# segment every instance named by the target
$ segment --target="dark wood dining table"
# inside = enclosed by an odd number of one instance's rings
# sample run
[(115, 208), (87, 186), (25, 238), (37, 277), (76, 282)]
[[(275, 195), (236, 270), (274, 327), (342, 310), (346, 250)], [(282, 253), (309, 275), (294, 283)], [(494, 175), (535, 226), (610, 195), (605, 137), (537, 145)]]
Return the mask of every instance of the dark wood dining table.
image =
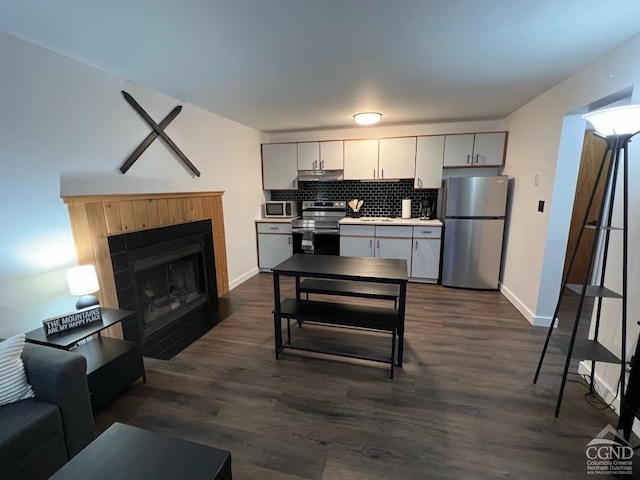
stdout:
[[(397, 332), (398, 342), (397, 357), (392, 350), (392, 378), (394, 362), (399, 368), (403, 364), (407, 279), (407, 267), (406, 260), (365, 257), (353, 257), (326, 255), (296, 254), (273, 268), (274, 304), (274, 331), (276, 354), (277, 359), (284, 348), (298, 348), (291, 345), (289, 332), (289, 343), (282, 340), (281, 318), (309, 321), (317, 321), (321, 323), (394, 331), (393, 349), (395, 350), (395, 333)], [(398, 297), (393, 308), (309, 300), (301, 298), (300, 285), (303, 278), (325, 279), (361, 283), (365, 285), (380, 284), (394, 285), (398, 287)], [(281, 299), (280, 280), (284, 276), (295, 277), (296, 298)], [(344, 296), (345, 292), (342, 290), (334, 294)]]

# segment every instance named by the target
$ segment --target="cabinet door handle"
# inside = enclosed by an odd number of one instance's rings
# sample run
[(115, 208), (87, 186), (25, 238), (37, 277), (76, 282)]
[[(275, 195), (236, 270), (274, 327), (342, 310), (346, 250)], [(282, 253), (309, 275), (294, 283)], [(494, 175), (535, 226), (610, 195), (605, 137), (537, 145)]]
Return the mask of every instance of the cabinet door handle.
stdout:
[(379, 243), (381, 242), (378, 240), (377, 241), (377, 246), (378, 250), (380, 247)]
[(373, 173), (373, 177), (375, 180), (376, 176), (376, 171), (374, 168)]
[(270, 227), (271, 230), (277, 230), (280, 228), (278, 227)]
[(475, 163), (478, 164), (479, 164), (479, 154), (477, 154), (475, 155), (476, 159)]
[(421, 232), (427, 234), (428, 233), (429, 234), (433, 232), (431, 231), (423, 231)]
[(316, 170), (317, 168), (317, 160), (314, 160), (313, 163), (313, 167), (312, 165), (313, 170)]
[(472, 155), (467, 155), (467, 164), (468, 164), (472, 163), (471, 156)]
[(418, 242), (416, 239), (415, 244), (415, 250), (418, 250)]
[(421, 188), (423, 184), (422, 180), (419, 177), (418, 180), (418, 187), (420, 187)]
[(324, 169), (324, 160), (321, 160), (320, 165), (321, 165), (321, 169)]
[(297, 180), (293, 180), (292, 184), (294, 189), (298, 188), (297, 187)]
[(288, 237), (288, 244), (291, 245), (291, 237)]
[(384, 169), (381, 169), (381, 175), (382, 173), (381, 178), (385, 179), (384, 178)]
[(373, 246), (373, 241), (374, 240), (370, 239), (369, 246), (371, 249)]

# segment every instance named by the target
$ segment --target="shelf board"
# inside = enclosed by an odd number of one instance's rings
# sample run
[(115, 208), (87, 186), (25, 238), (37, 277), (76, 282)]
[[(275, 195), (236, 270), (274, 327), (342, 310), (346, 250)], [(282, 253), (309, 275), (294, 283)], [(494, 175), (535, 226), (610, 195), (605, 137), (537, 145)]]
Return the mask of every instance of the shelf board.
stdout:
[[(600, 230), (620, 231), (624, 229), (620, 227), (610, 226), (601, 226), (600, 225), (599, 230)], [(596, 225), (585, 225), (584, 229), (590, 229), (594, 230), (598, 229)]]
[[(619, 298), (623, 297), (619, 294), (602, 286), (594, 285), (588, 285), (586, 290), (585, 297), (598, 297)], [(583, 286), (582, 284), (567, 284), (566, 287), (570, 290), (578, 294), (581, 294)]]
[[(597, 341), (579, 338), (576, 337), (571, 357), (583, 360), (591, 360), (609, 363), (620, 363), (620, 359), (609, 350)], [(552, 338), (552, 342), (560, 349), (565, 356), (568, 354), (569, 346), (571, 337), (568, 335), (557, 335)]]

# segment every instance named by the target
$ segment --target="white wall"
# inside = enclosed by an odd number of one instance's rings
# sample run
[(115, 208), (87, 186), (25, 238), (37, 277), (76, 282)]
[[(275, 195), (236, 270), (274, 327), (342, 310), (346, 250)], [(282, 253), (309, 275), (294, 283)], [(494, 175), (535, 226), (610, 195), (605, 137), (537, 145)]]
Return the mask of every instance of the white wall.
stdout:
[(264, 196), (261, 185), (260, 144), (267, 138), (260, 132), (188, 104), (168, 128), (167, 133), (202, 173), (200, 178), (192, 177), (164, 144), (156, 140), (124, 176), (117, 169), (151, 130), (125, 101), (120, 92), (126, 89), (158, 123), (170, 110), (181, 102), (86, 65), (0, 33), (0, 56), (2, 60), (0, 134), (0, 225), (2, 229), (0, 255), (0, 337), (38, 327), (42, 319), (72, 310), (76, 300), (66, 290), (65, 269), (76, 263), (66, 206), (61, 202), (60, 195), (192, 191), (225, 191), (223, 198), (229, 276), (232, 287), (257, 271), (254, 219), (258, 216)]
[[(546, 92), (508, 117), (506, 121), (510, 136), (504, 173), (516, 179), (511, 210), (503, 283), (503, 292), (530, 314), (529, 318), (532, 322), (552, 318), (564, 262), (556, 261), (564, 252), (571, 210), (572, 189), (556, 188), (563, 183), (575, 185), (575, 166), (569, 165), (579, 153), (576, 148), (577, 138), (572, 142), (570, 136), (584, 129), (584, 124), (574, 118), (565, 118), (568, 114), (587, 108), (602, 99), (632, 89), (632, 101), (640, 104), (640, 36), (639, 34)], [(640, 242), (640, 194), (635, 187), (640, 180), (640, 148), (632, 143), (630, 158), (630, 227), (628, 232), (631, 249), (628, 263), (629, 271), (629, 351), (638, 339), (635, 312), (640, 310), (640, 258), (636, 247)], [(602, 334), (603, 342), (616, 353), (620, 353), (619, 326), (620, 304), (607, 300), (604, 304)], [(619, 243), (613, 241), (606, 285), (616, 288), (616, 278), (619, 287), (621, 266)], [(611, 368), (601, 371), (600, 380), (614, 391), (620, 369)], [(551, 203), (551, 208), (541, 215), (536, 209), (539, 198)], [(535, 187), (533, 181), (534, 172), (540, 172), (542, 177), (541, 186)], [(569, 135), (561, 138), (562, 129)]]

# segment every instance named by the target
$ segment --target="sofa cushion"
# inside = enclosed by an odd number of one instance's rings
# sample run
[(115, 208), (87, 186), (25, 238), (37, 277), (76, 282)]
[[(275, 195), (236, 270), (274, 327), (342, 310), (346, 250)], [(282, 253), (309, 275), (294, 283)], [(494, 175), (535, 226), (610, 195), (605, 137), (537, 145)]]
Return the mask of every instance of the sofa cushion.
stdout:
[[(46, 442), (52, 437), (59, 435), (62, 430), (62, 421), (58, 408), (54, 405), (33, 399), (27, 399), (0, 407), (0, 452), (0, 471), (4, 470), (23, 457), (27, 456), (35, 447)], [(61, 446), (62, 455), (66, 458), (66, 451), (63, 443), (58, 442)], [(54, 454), (60, 455), (59, 451)]]
[(28, 383), (24, 365), (21, 358), (25, 343), (25, 334), (19, 334), (0, 342), (0, 406), (28, 398), (33, 397), (34, 393), (29, 383)]

